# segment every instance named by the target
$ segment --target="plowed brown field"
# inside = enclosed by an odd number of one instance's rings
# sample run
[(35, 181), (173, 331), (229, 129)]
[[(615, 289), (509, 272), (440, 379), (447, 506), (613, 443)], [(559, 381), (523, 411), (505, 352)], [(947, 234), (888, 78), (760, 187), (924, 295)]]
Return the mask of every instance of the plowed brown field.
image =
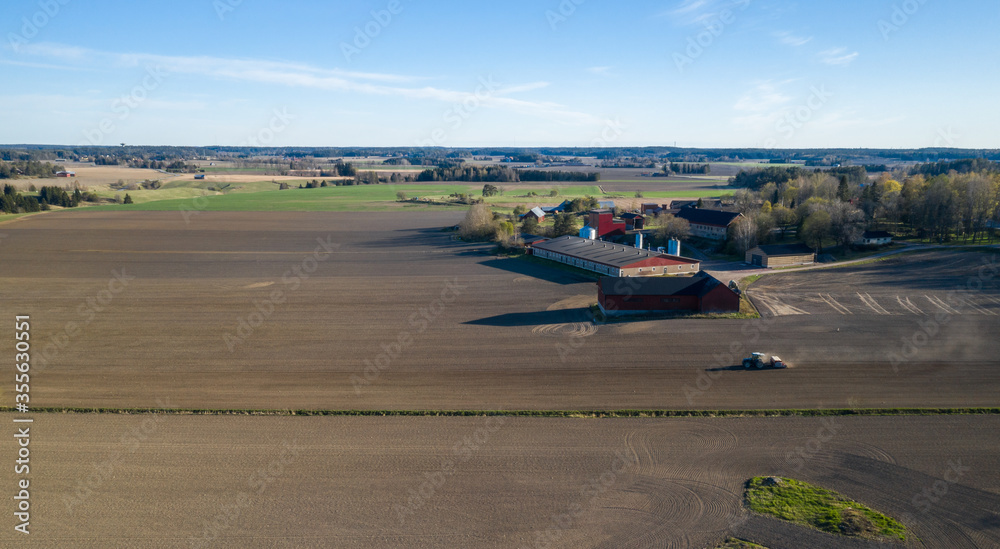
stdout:
[[(47, 415), (36, 418), (32, 450), (32, 533), (28, 537), (7, 528), (0, 534), (0, 545), (23, 547), (441, 547), (482, 548), (599, 547), (614, 548), (711, 547), (729, 535), (755, 541), (773, 549), (880, 547), (747, 513), (740, 498), (745, 480), (761, 473), (792, 476), (823, 485), (901, 520), (911, 528), (909, 543), (881, 547), (996, 547), (1000, 542), (1000, 420), (997, 416), (659, 419), (405, 418)], [(13, 462), (12, 446), (0, 444), (0, 460)]]
[[(486, 246), (458, 242), (443, 228), (457, 223), (461, 213), (280, 213), (224, 212), (105, 212), (67, 211), (22, 219), (0, 226), (0, 283), (4, 314), (31, 314), (36, 363), (32, 405), (71, 407), (152, 407), (163, 397), (184, 408), (327, 409), (518, 409), (932, 407), (997, 406), (1000, 402), (1000, 320), (996, 278), (988, 280), (964, 308), (941, 317), (949, 287), (967, 283), (992, 256), (968, 252), (906, 258), (854, 268), (771, 275), (758, 282), (750, 292), (765, 316), (759, 320), (676, 319), (600, 325), (591, 323), (584, 306), (597, 300), (592, 281), (543, 265), (488, 255)], [(794, 366), (788, 370), (748, 372), (731, 368), (753, 350), (777, 354)], [(3, 338), (0, 351), (12, 351), (13, 339)]]

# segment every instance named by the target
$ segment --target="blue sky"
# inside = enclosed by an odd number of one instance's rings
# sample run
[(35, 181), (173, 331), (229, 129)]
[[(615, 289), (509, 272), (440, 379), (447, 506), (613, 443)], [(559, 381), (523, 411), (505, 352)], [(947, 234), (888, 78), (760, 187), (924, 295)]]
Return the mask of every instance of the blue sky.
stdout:
[(774, 0), (692, 0), (613, 2), (590, 0), (480, 2), (389, 0), (345, 2), (241, 0), (177, 0), (165, 2), (54, 0), (8, 1), (1, 30), (0, 143), (327, 146), (601, 146), (676, 145), (691, 147), (1000, 147), (1000, 7), (995, 0), (852, 0), (817, 2)]

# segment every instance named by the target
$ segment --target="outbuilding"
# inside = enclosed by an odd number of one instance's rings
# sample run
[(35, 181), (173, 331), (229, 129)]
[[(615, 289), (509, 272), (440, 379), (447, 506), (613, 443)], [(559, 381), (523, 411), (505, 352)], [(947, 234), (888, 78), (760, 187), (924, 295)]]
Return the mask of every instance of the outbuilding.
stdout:
[(644, 228), (644, 223), (645, 219), (643, 215), (635, 213), (623, 213), (620, 218), (625, 222), (626, 230), (640, 230)]
[(804, 244), (767, 245), (760, 245), (746, 252), (745, 261), (752, 265), (770, 268), (798, 265), (806, 265), (815, 263), (815, 254), (812, 249)]
[(860, 239), (854, 244), (862, 246), (880, 246), (887, 245), (892, 243), (892, 235), (886, 231), (865, 231)]
[(690, 277), (622, 278), (602, 277), (598, 282), (598, 304), (604, 315), (613, 316), (651, 314), (669, 312), (730, 313), (740, 311), (740, 296), (717, 279), (702, 271)]
[(538, 222), (544, 221), (545, 216), (545, 212), (539, 207), (534, 207), (525, 214), (521, 216), (521, 219), (526, 219), (530, 217), (534, 217)]
[(730, 212), (726, 211), (683, 207), (674, 215), (689, 222), (691, 234), (698, 237), (716, 240), (725, 240), (728, 236), (728, 229), (742, 214), (738, 212)]

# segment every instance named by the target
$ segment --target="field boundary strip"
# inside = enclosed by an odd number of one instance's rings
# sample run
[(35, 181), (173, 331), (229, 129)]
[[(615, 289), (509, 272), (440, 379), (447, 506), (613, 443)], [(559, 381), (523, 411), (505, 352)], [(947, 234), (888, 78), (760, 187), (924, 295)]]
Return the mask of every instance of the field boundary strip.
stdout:
[[(716, 417), (797, 417), (858, 416), (976, 415), (1000, 415), (1000, 408), (979, 407), (969, 408), (862, 408), (840, 409), (775, 409), (687, 410), (628, 409), (614, 410), (333, 410), (201, 409), (115, 408), (73, 408), (43, 407), (31, 409), (34, 413), (49, 414), (157, 415), (255, 416), (366, 416), (385, 417), (389, 416), (412, 417), (471, 417), (494, 416), (566, 418), (653, 418)], [(0, 413), (13, 413), (15, 409), (8, 407), (0, 407)]]

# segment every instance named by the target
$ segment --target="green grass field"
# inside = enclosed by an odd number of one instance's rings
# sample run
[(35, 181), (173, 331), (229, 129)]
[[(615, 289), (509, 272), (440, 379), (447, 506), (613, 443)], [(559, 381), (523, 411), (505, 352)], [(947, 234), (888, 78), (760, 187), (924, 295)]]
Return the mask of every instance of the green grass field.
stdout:
[(906, 527), (899, 522), (835, 492), (803, 482), (786, 478), (776, 479), (778, 483), (768, 481), (775, 477), (755, 477), (748, 482), (745, 496), (749, 507), (753, 512), (775, 516), (780, 519), (810, 527), (829, 533), (873, 539), (888, 538), (906, 540)]
[[(482, 184), (461, 182), (445, 183), (364, 185), (358, 186), (331, 186), (312, 189), (298, 189), (299, 181), (286, 181), (291, 188), (277, 191), (276, 185), (281, 178), (263, 181), (228, 183), (201, 180), (169, 181), (156, 190), (124, 190), (96, 189), (95, 193), (104, 198), (129, 195), (135, 203), (128, 205), (107, 204), (87, 207), (99, 210), (133, 210), (164, 211), (182, 209), (216, 211), (395, 211), (403, 209), (451, 208), (465, 208), (468, 206), (444, 204), (452, 193), (463, 193), (475, 198), (481, 198)], [(599, 185), (560, 186), (508, 187), (504, 194), (486, 198), (486, 203), (503, 212), (510, 212), (515, 205), (535, 206), (556, 205), (565, 200), (588, 196), (603, 200), (626, 199), (635, 200), (634, 193), (602, 193)], [(643, 191), (643, 199), (692, 198), (718, 196), (725, 193), (710, 190), (692, 191)], [(403, 192), (409, 201), (397, 202), (397, 192)], [(549, 196), (552, 190), (557, 192), (557, 196)], [(437, 204), (426, 203), (427, 198)], [(536, 196), (527, 196), (531, 192), (535, 192)]]
[[(168, 211), (182, 209), (212, 211), (371, 211), (392, 210), (407, 207), (421, 208), (442, 207), (416, 204), (403, 204), (396, 202), (396, 191), (403, 190), (410, 197), (418, 196), (443, 197), (453, 193), (467, 193), (470, 189), (465, 185), (408, 185), (404, 186), (384, 185), (350, 186), (305, 189), (292, 188), (280, 191), (240, 192), (189, 198), (159, 200), (140, 202), (134, 195), (135, 205), (105, 205), (91, 207), (96, 210), (123, 210)], [(145, 192), (158, 193), (162, 190)]]
[(654, 191), (642, 191), (643, 198), (703, 198), (718, 197), (732, 194), (732, 190), (726, 190), (721, 189), (717, 190), (708, 190)]
[(0, 224), (14, 220), (20, 218), (27, 216), (34, 215), (39, 215), (46, 212), (33, 212), (31, 213), (20, 213), (16, 214), (0, 213)]

